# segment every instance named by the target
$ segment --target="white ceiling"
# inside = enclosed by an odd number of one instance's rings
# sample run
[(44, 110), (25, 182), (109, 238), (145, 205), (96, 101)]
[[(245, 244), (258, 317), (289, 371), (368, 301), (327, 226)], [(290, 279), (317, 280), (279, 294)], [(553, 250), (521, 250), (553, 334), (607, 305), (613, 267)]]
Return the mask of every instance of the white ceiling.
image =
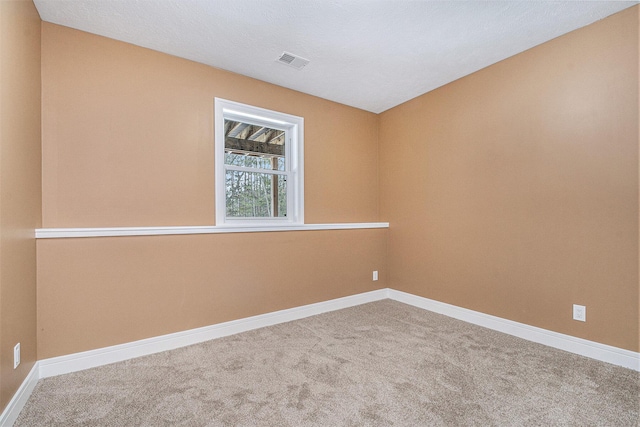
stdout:
[[(373, 112), (378, 113), (520, 52), (634, 5), (639, 1), (437, 1), (415, 0), (35, 0), (35, 4), (43, 20), (153, 49)], [(311, 60), (307, 66), (299, 70), (275, 62), (284, 50)]]

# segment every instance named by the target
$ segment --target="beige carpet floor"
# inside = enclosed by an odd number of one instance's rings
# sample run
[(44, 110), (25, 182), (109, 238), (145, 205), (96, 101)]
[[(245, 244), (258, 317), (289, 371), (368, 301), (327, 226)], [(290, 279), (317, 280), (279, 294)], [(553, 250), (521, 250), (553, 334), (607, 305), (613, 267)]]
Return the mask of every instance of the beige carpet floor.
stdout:
[(637, 426), (639, 421), (640, 373), (567, 353), (389, 300), (384, 300), (187, 347), (75, 373), (40, 380), (14, 426), (502, 426)]

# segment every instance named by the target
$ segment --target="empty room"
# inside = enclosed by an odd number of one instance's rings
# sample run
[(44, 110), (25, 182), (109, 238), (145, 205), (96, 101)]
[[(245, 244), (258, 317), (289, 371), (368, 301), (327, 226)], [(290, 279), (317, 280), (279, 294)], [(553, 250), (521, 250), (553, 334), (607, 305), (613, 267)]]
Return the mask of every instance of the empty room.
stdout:
[(564, 425), (638, 426), (640, 417), (640, 167), (640, 6), (637, 1), (207, 0), (0, 0), (0, 426), (481, 426)]

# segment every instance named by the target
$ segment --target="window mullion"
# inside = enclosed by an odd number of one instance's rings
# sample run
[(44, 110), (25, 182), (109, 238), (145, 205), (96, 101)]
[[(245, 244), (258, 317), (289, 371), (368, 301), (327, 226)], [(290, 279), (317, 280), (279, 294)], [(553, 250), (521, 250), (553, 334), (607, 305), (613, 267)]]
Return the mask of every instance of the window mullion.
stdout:
[(278, 174), (276, 175), (288, 175), (288, 171), (282, 171), (259, 168), (246, 167), (231, 165), (225, 165), (225, 170), (241, 171), (253, 173)]

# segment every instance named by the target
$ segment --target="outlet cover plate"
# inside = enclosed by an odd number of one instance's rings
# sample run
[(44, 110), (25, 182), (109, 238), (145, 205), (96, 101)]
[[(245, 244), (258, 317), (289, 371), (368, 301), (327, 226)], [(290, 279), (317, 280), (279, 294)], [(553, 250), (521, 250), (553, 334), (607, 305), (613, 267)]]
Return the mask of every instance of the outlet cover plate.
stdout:
[(573, 319), (576, 320), (586, 322), (586, 306), (574, 304), (573, 307)]
[(14, 364), (13, 368), (15, 369), (19, 366), (20, 362), (20, 343), (19, 343), (14, 346)]

